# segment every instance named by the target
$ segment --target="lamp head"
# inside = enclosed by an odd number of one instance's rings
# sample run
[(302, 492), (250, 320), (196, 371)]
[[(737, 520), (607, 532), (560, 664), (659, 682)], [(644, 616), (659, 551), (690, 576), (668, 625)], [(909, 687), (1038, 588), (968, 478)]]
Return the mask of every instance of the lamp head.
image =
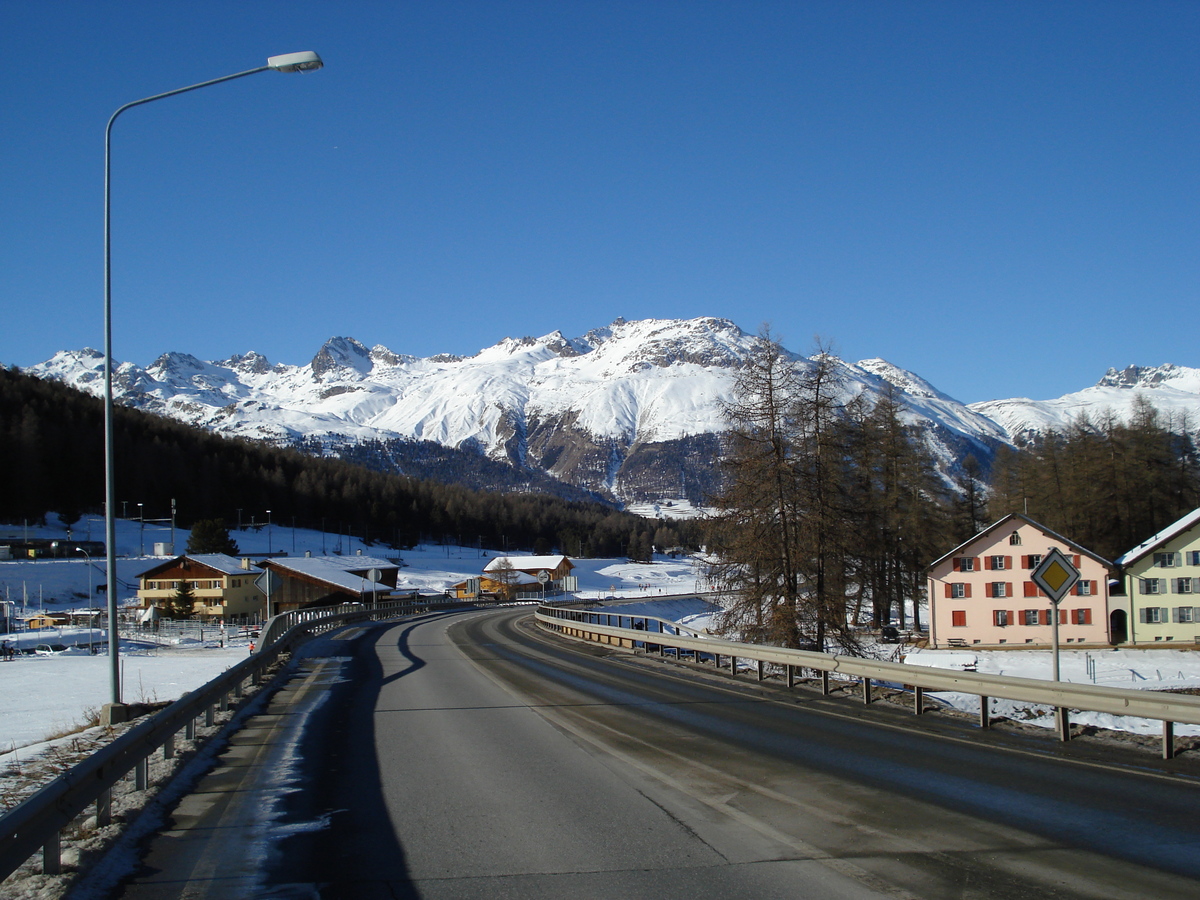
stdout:
[(283, 72), (298, 72), (316, 70), (323, 67), (323, 63), (319, 55), (313, 51), (303, 51), (270, 57), (267, 62), (268, 67)]

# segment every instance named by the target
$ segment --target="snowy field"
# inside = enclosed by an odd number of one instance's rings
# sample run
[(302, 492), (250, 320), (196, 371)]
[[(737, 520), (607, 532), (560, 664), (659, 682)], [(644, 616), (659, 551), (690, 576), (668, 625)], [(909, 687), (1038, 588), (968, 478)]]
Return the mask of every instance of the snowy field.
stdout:
[[(46, 656), (21, 654), (12, 662), (0, 663), (0, 762), (16, 748), (32, 754), (47, 735), (71, 729), (109, 699), (108, 657), (79, 651)], [(694, 560), (660, 558), (650, 565), (616, 560), (576, 560), (581, 598), (627, 601), (627, 611), (673, 619), (700, 631), (713, 627), (714, 612), (702, 602), (656, 599), (705, 589), (704, 575)], [(215, 628), (205, 641), (154, 648), (122, 647), (123, 700), (132, 701), (171, 701), (217, 676), (247, 653), (247, 640), (231, 631), (223, 637)], [(1067, 681), (1154, 690), (1200, 687), (1200, 653), (1176, 650), (1122, 650), (1062, 651), (1062, 678)], [(102, 559), (91, 565), (82, 559), (0, 562), (0, 594), (29, 612), (89, 608), (89, 589), (104, 581)], [(499, 552), (452, 546), (426, 545), (401, 553), (400, 588), (444, 592), (454, 583), (475, 575)], [(978, 672), (1049, 679), (1051, 663), (1048, 651), (909, 650), (905, 662), (945, 668), (974, 667)], [(270, 533), (265, 529), (232, 533), (245, 554), (282, 549), (293, 555), (334, 553), (398, 557), (395, 551), (339, 536), (275, 525)], [(133, 598), (137, 575), (162, 561), (158, 558), (139, 555), (139, 549), (170, 540), (169, 528), (147, 525), (144, 534), (138, 521), (118, 520), (118, 573), (124, 599)], [(1145, 734), (1159, 734), (1162, 723), (1084, 712), (1072, 719), (1079, 723)], [(1053, 728), (1051, 711), (993, 699), (993, 714)], [(88, 629), (60, 629), (7, 636), (23, 646), (88, 640)], [(969, 713), (978, 713), (978, 698), (960, 694), (931, 694), (936, 699)], [(94, 518), (76, 524), (74, 538), (102, 535), (102, 521)], [(67, 538), (51, 514), (47, 528), (29, 528), (29, 537)], [(23, 536), (25, 528), (0, 526), (0, 539)], [(183, 551), (189, 533), (176, 529), (176, 548)], [(1179, 735), (1200, 734), (1200, 727), (1178, 726)]]
[[(0, 662), (0, 766), (11, 751), (23, 747), (22, 756), (37, 752), (44, 737), (73, 728), (110, 699), (108, 657), (81, 650), (43, 656), (20, 653), (13, 662)], [(402, 553), (335, 535), (275, 525), (268, 530), (230, 532), (243, 553), (262, 553), (281, 549), (293, 555), (334, 553), (374, 555), (403, 560), (399, 588), (445, 592), (454, 583), (478, 574), (498, 552), (451, 546), (423, 546)], [(215, 627), (203, 642), (154, 648), (123, 644), (121, 662), (124, 701), (172, 701), (217, 676), (248, 653), (247, 640), (230, 631), (223, 638)], [(103, 599), (89, 600), (89, 591), (105, 581), (104, 560), (87, 561), (81, 553), (77, 559), (0, 562), (0, 596), (29, 611), (60, 612), (103, 605)], [(692, 591), (703, 586), (691, 559), (663, 559), (651, 565), (612, 560), (576, 560), (582, 597), (646, 599), (661, 595)], [(147, 524), (144, 531), (137, 520), (117, 520), (118, 575), (123, 603), (135, 596), (137, 576), (163, 560), (138, 554), (140, 549), (171, 540), (169, 527)], [(107, 640), (101, 631), (66, 627), (0, 636), (26, 650), (43, 643), (87, 643), (90, 639)], [(46, 527), (0, 526), (0, 540), (24, 536), (67, 540), (65, 530), (51, 513)], [(73, 539), (100, 538), (103, 533), (103, 520), (90, 516), (73, 527)], [(188, 531), (176, 528), (174, 545), (181, 553), (186, 547)]]

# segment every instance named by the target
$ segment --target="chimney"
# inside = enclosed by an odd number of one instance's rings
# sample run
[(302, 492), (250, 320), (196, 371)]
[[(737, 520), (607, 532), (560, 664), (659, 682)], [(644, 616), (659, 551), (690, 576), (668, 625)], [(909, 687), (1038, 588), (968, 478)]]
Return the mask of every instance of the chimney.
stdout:
[(305, 558), (311, 558), (312, 554), (311, 550), (306, 550), (305, 553)]
[(244, 570), (250, 570), (251, 566), (250, 559), (248, 558), (241, 558), (241, 568)]
[(360, 548), (356, 551), (356, 555), (361, 557), (363, 554), (363, 552), (361, 548)]

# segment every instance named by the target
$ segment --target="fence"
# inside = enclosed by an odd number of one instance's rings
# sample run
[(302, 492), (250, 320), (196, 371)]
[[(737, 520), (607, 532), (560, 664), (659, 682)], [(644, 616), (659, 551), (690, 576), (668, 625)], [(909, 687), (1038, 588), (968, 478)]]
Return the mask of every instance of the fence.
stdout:
[(1175, 723), (1200, 725), (1200, 697), (1085, 684), (1077, 684), (934, 668), (763, 645), (755, 645), (703, 636), (674, 622), (656, 617), (544, 604), (537, 610), (536, 618), (549, 627), (583, 639), (684, 658), (688, 652), (697, 664), (709, 659), (719, 668), (724, 658), (733, 674), (737, 672), (738, 659), (755, 661), (759, 680), (764, 679), (764, 665), (781, 666), (788, 688), (794, 687), (797, 672), (806, 669), (819, 673), (822, 692), (828, 694), (833, 674), (861, 682), (863, 703), (871, 703), (873, 682), (885, 682), (913, 689), (915, 715), (923, 713), (925, 691), (951, 691), (980, 696), (980, 726), (986, 728), (990, 723), (989, 697), (1048, 705), (1056, 710), (1060, 740), (1071, 740), (1069, 710), (1086, 710), (1162, 721), (1162, 755), (1165, 760), (1175, 755), (1174, 730)]

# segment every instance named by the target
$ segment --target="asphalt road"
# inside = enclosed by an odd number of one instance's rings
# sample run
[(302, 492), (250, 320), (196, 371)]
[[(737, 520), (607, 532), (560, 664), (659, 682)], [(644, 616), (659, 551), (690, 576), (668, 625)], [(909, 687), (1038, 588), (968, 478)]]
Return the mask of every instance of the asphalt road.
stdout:
[(177, 811), (174, 826), (147, 847), (142, 869), (118, 897), (575, 898), (1194, 898), (1200, 894), (1200, 782), (1185, 763), (1166, 764), (1095, 744), (1065, 747), (1015, 734), (983, 734), (962, 721), (821, 697), (813, 691), (766, 688), (543, 634), (524, 609), (437, 616), (381, 628), (350, 631), (314, 644), (300, 673), (230, 753), (228, 762)]

